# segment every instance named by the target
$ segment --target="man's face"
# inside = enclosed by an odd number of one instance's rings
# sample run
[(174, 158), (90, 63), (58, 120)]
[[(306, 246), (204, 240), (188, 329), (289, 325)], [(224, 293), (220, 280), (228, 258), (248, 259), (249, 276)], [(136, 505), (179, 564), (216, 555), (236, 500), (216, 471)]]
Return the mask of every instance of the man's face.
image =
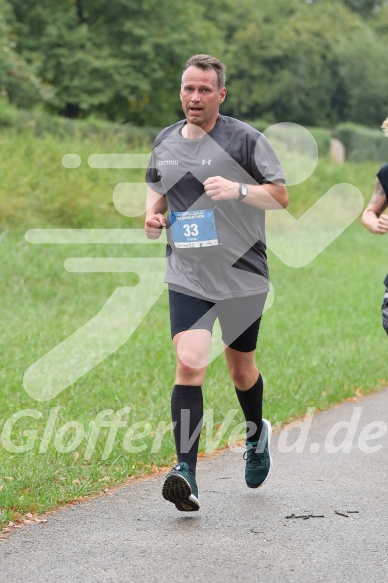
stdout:
[(182, 84), (180, 92), (180, 96), (182, 107), (188, 123), (196, 125), (200, 127), (205, 131), (211, 131), (218, 116), (219, 105), (224, 101), (226, 94), (226, 87), (218, 89), (217, 76), (216, 70), (208, 70), (204, 71), (194, 66), (190, 66), (183, 74)]

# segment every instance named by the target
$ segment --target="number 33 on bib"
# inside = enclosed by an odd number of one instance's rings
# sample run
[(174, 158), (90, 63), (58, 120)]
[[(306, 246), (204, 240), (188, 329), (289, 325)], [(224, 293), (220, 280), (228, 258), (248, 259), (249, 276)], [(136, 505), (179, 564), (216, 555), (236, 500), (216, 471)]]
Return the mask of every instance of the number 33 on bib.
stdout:
[(218, 237), (215, 222), (214, 209), (207, 209), (205, 210), (200, 210), (181, 212), (171, 212), (170, 218), (173, 243), (176, 248), (183, 248), (204, 247), (218, 245)]

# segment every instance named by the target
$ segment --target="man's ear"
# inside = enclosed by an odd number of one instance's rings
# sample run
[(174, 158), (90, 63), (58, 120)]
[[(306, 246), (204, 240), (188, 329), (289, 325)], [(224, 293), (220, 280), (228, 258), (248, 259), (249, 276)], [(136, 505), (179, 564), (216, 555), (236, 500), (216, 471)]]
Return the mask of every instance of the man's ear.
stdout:
[(223, 103), (226, 97), (227, 91), (225, 87), (224, 87), (220, 90), (219, 99), (219, 104)]

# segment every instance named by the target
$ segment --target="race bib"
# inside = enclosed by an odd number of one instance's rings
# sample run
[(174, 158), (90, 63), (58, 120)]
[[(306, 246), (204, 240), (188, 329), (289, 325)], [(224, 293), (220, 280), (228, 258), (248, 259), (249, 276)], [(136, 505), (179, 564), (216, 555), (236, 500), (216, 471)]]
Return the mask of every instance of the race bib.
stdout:
[(214, 209), (207, 209), (205, 210), (200, 210), (180, 212), (171, 212), (170, 218), (171, 224), (172, 237), (175, 247), (180, 248), (204, 247), (218, 245), (218, 240), (215, 222)]

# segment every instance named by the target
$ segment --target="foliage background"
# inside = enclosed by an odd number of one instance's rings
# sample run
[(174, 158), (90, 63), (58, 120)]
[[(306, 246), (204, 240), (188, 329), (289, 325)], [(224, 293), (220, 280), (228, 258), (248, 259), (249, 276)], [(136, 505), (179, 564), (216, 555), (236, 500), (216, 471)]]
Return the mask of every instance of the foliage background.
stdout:
[(181, 113), (178, 91), (182, 69), (187, 57), (200, 52), (213, 53), (226, 63), (229, 94), (222, 113), (250, 119), (263, 118), (270, 122), (291, 121), (304, 125), (329, 127), (339, 122), (348, 121), (378, 127), (388, 114), (388, 63), (386, 56), (388, 33), (388, 6), (386, 1), (356, 0), (227, 0), (171, 2), (167, 0), (118, 0), (108, 3), (102, 0), (0, 0), (0, 94), (19, 107), (39, 106), (53, 113), (73, 118), (93, 115), (118, 122), (161, 127), (173, 122)]

